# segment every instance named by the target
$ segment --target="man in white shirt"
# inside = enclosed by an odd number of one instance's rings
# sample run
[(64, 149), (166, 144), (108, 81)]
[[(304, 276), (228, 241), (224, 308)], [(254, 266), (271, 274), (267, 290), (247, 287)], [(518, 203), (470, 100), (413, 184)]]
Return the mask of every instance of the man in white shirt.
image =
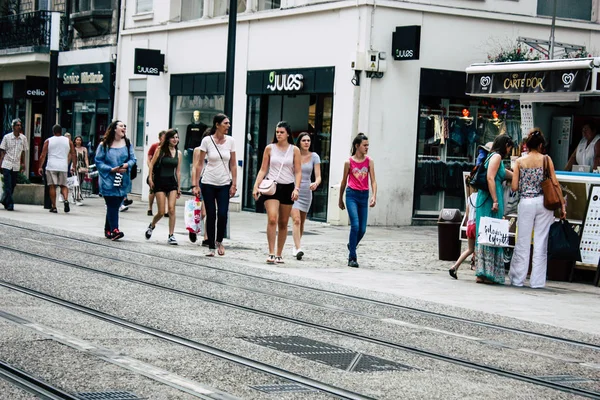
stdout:
[[(67, 213), (71, 210), (68, 200), (67, 174), (69, 170), (69, 160), (71, 163), (71, 173), (75, 172), (74, 166), (78, 165), (74, 146), (70, 139), (62, 135), (62, 129), (60, 125), (54, 125), (52, 129), (54, 136), (45, 141), (39, 161), (39, 165), (43, 166), (47, 155), (48, 159), (46, 167), (46, 181), (49, 187), (49, 192), (52, 205), (50, 212), (57, 213), (56, 202), (56, 189), (59, 185), (60, 187), (64, 201), (64, 212)], [(41, 166), (39, 170), (40, 176), (44, 172)]]
[(13, 131), (4, 136), (0, 144), (0, 164), (4, 182), (3, 193), (0, 202), (7, 211), (14, 211), (13, 193), (17, 183), (17, 176), (19, 171), (25, 169), (25, 155), (28, 150), (28, 145), (26, 136), (22, 132), (22, 124), (20, 119), (14, 119), (12, 122)]

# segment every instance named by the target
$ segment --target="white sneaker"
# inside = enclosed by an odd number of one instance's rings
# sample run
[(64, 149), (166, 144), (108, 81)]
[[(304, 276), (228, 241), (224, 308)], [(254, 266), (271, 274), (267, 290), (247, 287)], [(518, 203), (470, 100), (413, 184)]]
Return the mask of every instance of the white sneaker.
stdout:
[(74, 203), (77, 205), (75, 206), (81, 206), (84, 204), (82, 202), (78, 201)]
[(178, 245), (178, 244), (175, 237), (173, 236), (175, 235), (169, 235), (168, 238), (168, 244), (171, 245)]
[(64, 198), (63, 198), (62, 194), (59, 194), (59, 202), (62, 203), (64, 202)]
[(121, 205), (119, 209), (119, 211), (123, 212), (128, 211), (129, 208), (127, 207), (129, 206)]
[(304, 254), (304, 252), (300, 249), (295, 249), (294, 247), (293, 252), (293, 256), (296, 257), (297, 260), (301, 260)]

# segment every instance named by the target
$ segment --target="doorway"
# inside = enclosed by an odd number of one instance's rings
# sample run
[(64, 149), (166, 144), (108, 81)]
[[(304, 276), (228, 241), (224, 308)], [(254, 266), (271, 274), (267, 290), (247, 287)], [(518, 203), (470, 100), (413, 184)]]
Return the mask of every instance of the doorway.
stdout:
[(333, 94), (293, 94), (291, 95), (269, 95), (249, 96), (248, 101), (247, 124), (247, 132), (245, 141), (243, 209), (251, 211), (263, 212), (262, 203), (257, 204), (252, 197), (252, 189), (262, 162), (262, 158), (265, 147), (272, 142), (276, 124), (280, 121), (287, 121), (292, 127), (294, 141), (301, 132), (307, 132), (311, 134), (312, 144), (312, 151), (317, 152), (321, 159), (321, 185), (313, 194), (313, 201), (307, 217), (318, 221), (327, 221), (327, 204), (329, 181), (329, 165), (331, 145), (331, 137)]
[(138, 174), (139, 178), (132, 181), (132, 186), (131, 193), (136, 194), (142, 194), (143, 173), (142, 173), (145, 168), (144, 157), (145, 129), (146, 122), (145, 118), (146, 104), (146, 98), (145, 94), (133, 95), (133, 119), (129, 137), (134, 150), (137, 161), (137, 165), (134, 167), (138, 169)]

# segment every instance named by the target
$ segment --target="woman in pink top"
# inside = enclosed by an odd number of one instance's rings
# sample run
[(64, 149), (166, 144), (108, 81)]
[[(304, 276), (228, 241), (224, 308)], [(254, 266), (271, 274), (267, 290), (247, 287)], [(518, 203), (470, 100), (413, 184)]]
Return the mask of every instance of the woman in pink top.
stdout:
[[(356, 248), (366, 232), (366, 228), (368, 215), (368, 207), (374, 207), (376, 203), (377, 185), (375, 177), (374, 164), (373, 160), (367, 156), (369, 144), (368, 139), (364, 134), (360, 133), (354, 138), (352, 145), (352, 156), (345, 162), (343, 176), (340, 187), (339, 207), (343, 210), (346, 208), (343, 198), (344, 190), (346, 193), (346, 203), (351, 226), (348, 247), (349, 253), (348, 262), (348, 266), (358, 268), (359, 265), (357, 261)], [(373, 195), (369, 202), (369, 176)]]
[[(287, 236), (288, 224), (293, 204), (298, 198), (302, 175), (301, 166), (301, 156), (299, 148), (294, 146), (291, 127), (287, 122), (282, 121), (277, 124), (273, 142), (265, 148), (260, 171), (258, 172), (253, 189), (253, 198), (258, 201), (259, 196), (264, 203), (268, 218), (267, 235), (269, 250), (269, 255), (266, 261), (269, 264), (283, 264), (282, 253)], [(260, 195), (258, 189), (260, 184), (265, 178), (275, 181), (277, 185), (275, 195)], [(277, 248), (275, 253), (275, 239), (277, 235)]]

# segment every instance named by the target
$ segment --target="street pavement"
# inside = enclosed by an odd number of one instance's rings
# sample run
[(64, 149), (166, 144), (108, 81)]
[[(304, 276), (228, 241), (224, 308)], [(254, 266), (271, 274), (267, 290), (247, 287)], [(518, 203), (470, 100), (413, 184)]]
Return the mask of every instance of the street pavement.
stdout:
[[(501, 318), (508, 325), (546, 324), (549, 331), (559, 335), (566, 330), (588, 334), (600, 334), (600, 288), (588, 284), (548, 281), (547, 288), (541, 290), (476, 284), (467, 260), (460, 268), (458, 281), (450, 279), (447, 270), (453, 262), (438, 261), (437, 227), (433, 226), (368, 227), (366, 235), (358, 249), (359, 269), (346, 267), (349, 227), (332, 225), (307, 220), (302, 245), (305, 255), (300, 262), (292, 257), (291, 225), (284, 255), (285, 264), (267, 266), (266, 215), (247, 212), (230, 212), (230, 239), (225, 240), (226, 253), (224, 257), (215, 256), (214, 264), (225, 261), (258, 271), (287, 274), (289, 279), (308, 280), (346, 292), (375, 294), (390, 301), (453, 315), (475, 314), (478, 319), (496, 322)], [(65, 215), (61, 207), (58, 214), (51, 214), (41, 206), (16, 205), (14, 213), (0, 210), (0, 222), (19, 222), (33, 224), (41, 230), (49, 227), (84, 235), (103, 237), (105, 209), (101, 197), (86, 198), (83, 206), (71, 206), (71, 212)], [(146, 213), (148, 203), (135, 200), (127, 212), (120, 212), (120, 228), (125, 234), (123, 241), (148, 244), (193, 257), (204, 257), (207, 249), (189, 241), (183, 219), (183, 200), (178, 206), (175, 234), (179, 244), (175, 247), (167, 244), (168, 222), (166, 218), (159, 221), (151, 239), (146, 241), (144, 233), (151, 219)]]

